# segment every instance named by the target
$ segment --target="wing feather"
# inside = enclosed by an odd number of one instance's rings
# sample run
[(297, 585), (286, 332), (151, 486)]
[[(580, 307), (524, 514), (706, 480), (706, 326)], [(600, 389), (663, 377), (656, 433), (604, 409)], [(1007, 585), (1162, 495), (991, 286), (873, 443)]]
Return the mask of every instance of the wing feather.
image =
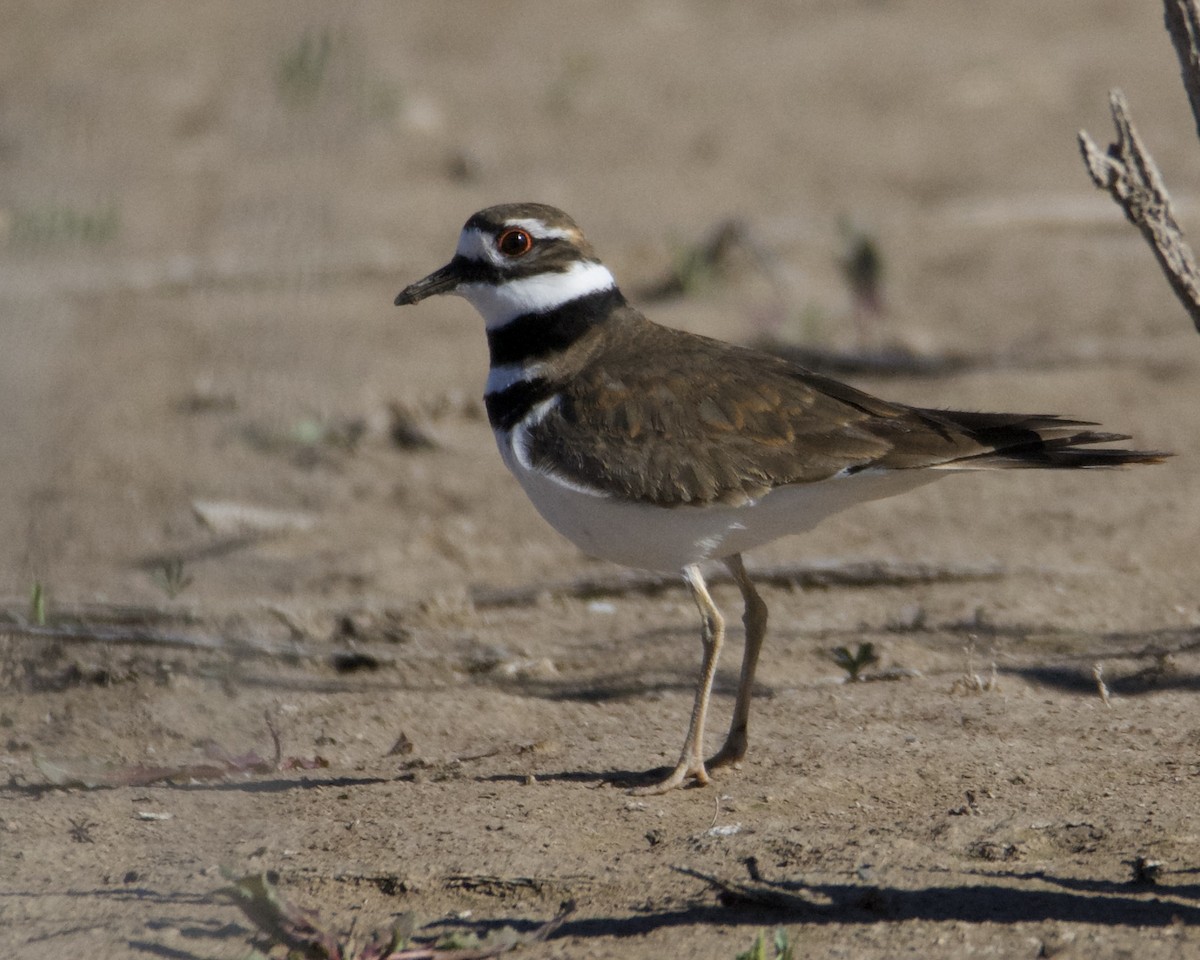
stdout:
[(1126, 438), (1080, 430), (1090, 424), (1046, 415), (992, 414), (931, 410), (885, 401), (761, 351), (730, 345), (650, 323), (627, 307), (614, 318), (601, 347), (561, 381), (561, 398), (528, 433), (526, 451), (534, 467), (611, 495), (670, 506), (745, 503), (778, 486), (813, 483), (869, 469), (1052, 467), (1111, 465), (1159, 457), (1135, 451), (1076, 451), (1073, 446)]

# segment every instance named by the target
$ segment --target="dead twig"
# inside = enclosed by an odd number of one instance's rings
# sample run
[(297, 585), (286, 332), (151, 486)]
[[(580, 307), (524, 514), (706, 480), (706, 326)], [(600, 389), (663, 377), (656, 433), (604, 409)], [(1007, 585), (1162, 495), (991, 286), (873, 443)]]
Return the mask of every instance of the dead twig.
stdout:
[(1093, 665), (1092, 676), (1095, 681), (1099, 695), (1105, 707), (1111, 708), (1110, 692), (1103, 678), (1103, 665), (1098, 662)]
[[(1115, 89), (1110, 92), (1110, 107), (1118, 139), (1102, 153), (1086, 131), (1079, 131), (1078, 140), (1085, 165), (1094, 184), (1110, 194), (1132, 224), (1137, 227), (1151, 248), (1172, 289), (1200, 332), (1200, 276), (1194, 256), (1174, 216), (1164, 180), (1133, 125), (1124, 95)], [(1191, 25), (1195, 25), (1195, 8), (1193, 0), (1165, 0), (1170, 24), (1172, 5), (1189, 7)], [(1190, 41), (1188, 58), (1195, 55), (1195, 43)], [(1181, 64), (1186, 59), (1181, 51)]]
[(283, 762), (283, 754), (281, 737), (271, 715), (271, 711), (267, 710), (264, 713), (264, 719), (273, 743), (273, 765), (276, 770), (280, 769)]
[(1164, 0), (1164, 19), (1166, 28), (1171, 38), (1180, 64), (1182, 79), (1197, 128), (1197, 135), (1200, 136), (1200, 15), (1195, 0)]
[(341, 946), (336, 937), (320, 929), (315, 923), (315, 912), (296, 907), (281, 898), (270, 878), (262, 873), (236, 879), (231, 886), (219, 890), (214, 893), (229, 898), (243, 913), (255, 928), (273, 944), (280, 944), (307, 956), (331, 958), (342, 956)]
[(280, 896), (270, 875), (257, 874), (235, 879), (231, 885), (214, 893), (232, 901), (272, 947), (283, 946), (293, 953), (318, 960), (491, 960), (524, 945), (543, 941), (553, 934), (576, 908), (573, 900), (563, 903), (554, 918), (527, 934), (520, 934), (508, 928), (503, 928), (482, 939), (472, 936), (453, 935), (434, 941), (427, 940), (410, 945), (411, 932), (414, 922), (411, 914), (402, 916), (389, 932), (374, 934), (367, 943), (357, 944), (323, 929), (316, 912), (295, 906)]

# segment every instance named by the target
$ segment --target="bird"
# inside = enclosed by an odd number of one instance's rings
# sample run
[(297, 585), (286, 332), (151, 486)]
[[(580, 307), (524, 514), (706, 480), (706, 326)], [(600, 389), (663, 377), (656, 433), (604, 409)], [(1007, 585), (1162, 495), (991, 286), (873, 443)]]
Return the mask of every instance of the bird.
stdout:
[[(701, 617), (702, 664), (680, 760), (666, 775), (633, 791), (650, 795), (710, 782), (710, 770), (740, 763), (747, 751), (752, 689), (769, 613), (743, 562), (742, 553), (786, 535), (806, 532), (826, 517), (860, 503), (902, 493), (956, 472), (1018, 468), (1083, 469), (1161, 462), (1169, 453), (1096, 446), (1131, 439), (1126, 435), (1092, 430), (1099, 424), (1044, 414), (987, 413), (925, 408), (883, 400), (769, 353), (659, 325), (630, 304), (573, 219), (553, 205), (511, 202), (482, 209), (466, 220), (450, 262), (400, 291), (394, 305), (412, 305), (438, 294), (463, 296), (483, 318), (491, 358), (483, 401), (502, 459), (543, 519), (587, 554), (627, 566), (682, 575)], [(701, 567), (710, 561), (723, 562), (743, 596), (744, 651), (731, 723), (722, 748), (705, 759), (704, 730), (715, 672), (725, 636), (725, 620), (710, 594)]]

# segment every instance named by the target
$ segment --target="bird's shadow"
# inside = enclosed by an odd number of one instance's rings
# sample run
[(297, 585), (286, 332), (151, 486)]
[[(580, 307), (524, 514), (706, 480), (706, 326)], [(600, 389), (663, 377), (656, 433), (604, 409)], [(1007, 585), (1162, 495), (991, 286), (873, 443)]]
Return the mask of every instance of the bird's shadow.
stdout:
[[(788, 881), (754, 885), (726, 884), (716, 878), (686, 869), (680, 871), (718, 889), (717, 904), (696, 904), (669, 910), (622, 915), (591, 916), (565, 921), (554, 938), (639, 937), (661, 929), (704, 925), (763, 925), (896, 924), (910, 921), (1014, 924), (1018, 923), (1059, 922), (1135, 928), (1194, 925), (1200, 921), (1200, 885), (1191, 884), (1156, 887), (1109, 881), (1058, 877), (1041, 872), (985, 874), (1008, 883), (935, 885), (913, 888), (882, 885)], [(525, 932), (539, 927), (541, 919), (502, 920), (469, 922), (445, 921), (447, 926), (469, 926), (478, 932), (506, 926)]]
[[(538, 772), (534, 775), (539, 783), (561, 783), (588, 784), (595, 788), (610, 787), (620, 790), (628, 790), (652, 785), (663, 781), (673, 770), (669, 765), (645, 770), (608, 769), (603, 771), (591, 770), (565, 770), (550, 772)], [(530, 774), (522, 773), (500, 773), (479, 776), (474, 779), (481, 783), (528, 783)], [(691, 789), (700, 785), (689, 782), (680, 789)]]
[[(751, 882), (731, 881), (686, 868), (677, 871), (702, 883), (695, 902), (672, 909), (567, 918), (550, 939), (577, 940), (642, 937), (660, 930), (702, 926), (845, 925), (899, 924), (911, 921), (1003, 924), (1054, 922), (1130, 928), (1164, 927), (1200, 924), (1200, 883), (1152, 885), (1098, 879), (1058, 877), (1043, 871), (978, 873), (962, 884), (943, 883), (903, 887), (869, 883), (826, 883), (797, 880), (764, 881), (753, 869)], [(509, 915), (490, 919), (454, 918), (434, 922), (422, 931), (462, 929), (482, 936), (505, 927), (526, 935), (545, 925), (545, 916), (516, 917)], [(195, 942), (244, 938), (249, 932), (239, 925), (210, 921), (182, 925)], [(197, 956), (178, 944), (168, 947), (149, 939), (129, 942), (136, 951), (181, 960)], [(198, 901), (192, 896), (166, 896), (147, 889), (122, 890), (121, 897), (175, 905)], [(716, 902), (698, 902), (715, 890)], [(77, 892), (77, 896), (97, 895), (101, 891)]]
[[(1200, 675), (1175, 669), (1166, 671), (1151, 667), (1125, 675), (1104, 676), (1104, 683), (1111, 694), (1127, 697), (1170, 691), (1200, 691)], [(1054, 689), (1064, 693), (1092, 697), (1096, 696), (1098, 681), (1092, 669), (1073, 665), (1035, 665), (1023, 667), (1010, 667), (1000, 672), (1021, 677), (1034, 684)]]

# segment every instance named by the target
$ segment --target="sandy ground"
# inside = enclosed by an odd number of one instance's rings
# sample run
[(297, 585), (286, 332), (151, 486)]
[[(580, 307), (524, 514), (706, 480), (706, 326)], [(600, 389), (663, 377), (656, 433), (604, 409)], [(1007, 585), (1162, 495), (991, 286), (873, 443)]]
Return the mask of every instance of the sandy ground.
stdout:
[[(0, 637), (0, 952), (7, 956), (247, 956), (248, 922), (212, 893), (233, 872), (277, 871), (282, 891), (337, 931), (378, 929), (415, 910), (422, 934), (541, 925), (569, 898), (577, 910), (528, 956), (734, 958), (761, 931), (783, 926), (803, 957), (1200, 957), (1200, 729), (1196, 709), (1200, 521), (1195, 402), (1200, 343), (1135, 233), (1086, 179), (1073, 140), (1080, 126), (1107, 141), (1106, 91), (1121, 85), (1190, 222), (1196, 142), (1157, 5), (1127, 0), (964, 4), (943, 0), (547, 3), (8, 2), (0, 38), (0, 583), (5, 623), (28, 623), (33, 584), (43, 586), (50, 625), (85, 624), (90, 642)], [(618, 571), (582, 556), (542, 524), (503, 469), (478, 404), (487, 362), (478, 318), (459, 300), (392, 309), (396, 290), (449, 258), (462, 220), (491, 202), (550, 201), (573, 213), (634, 299), (724, 219), (738, 217), (774, 267), (766, 273), (743, 256), (681, 296), (646, 305), (656, 320), (741, 342), (765, 333), (849, 353), (890, 343), (980, 359), (978, 367), (940, 377), (855, 376), (855, 384), (909, 403), (1077, 414), (1179, 455), (1164, 466), (1088, 475), (961, 477), (849, 513), (749, 557), (752, 567), (838, 562), (997, 570), (993, 577), (763, 590), (772, 613), (745, 763), (706, 788), (633, 799), (620, 783), (678, 754), (699, 656), (694, 610), (681, 588), (576, 597), (562, 585)], [(46, 764), (107, 764), (110, 777), (148, 766), (202, 763), (209, 740), (234, 753), (271, 751), (267, 714), (287, 756), (327, 766), (94, 789), (52, 789)], [(838, 264), (847, 221), (874, 236), (885, 260), (885, 315), (857, 320)], [(846, 683), (829, 650), (869, 642), (894, 682)], [(732, 629), (709, 730), (718, 739), (732, 704), (741, 631)], [(397, 405), (435, 445), (402, 448), (388, 434)], [(208, 649), (96, 640), (101, 631), (209, 643)], [(715, 588), (736, 625), (736, 590)]]

